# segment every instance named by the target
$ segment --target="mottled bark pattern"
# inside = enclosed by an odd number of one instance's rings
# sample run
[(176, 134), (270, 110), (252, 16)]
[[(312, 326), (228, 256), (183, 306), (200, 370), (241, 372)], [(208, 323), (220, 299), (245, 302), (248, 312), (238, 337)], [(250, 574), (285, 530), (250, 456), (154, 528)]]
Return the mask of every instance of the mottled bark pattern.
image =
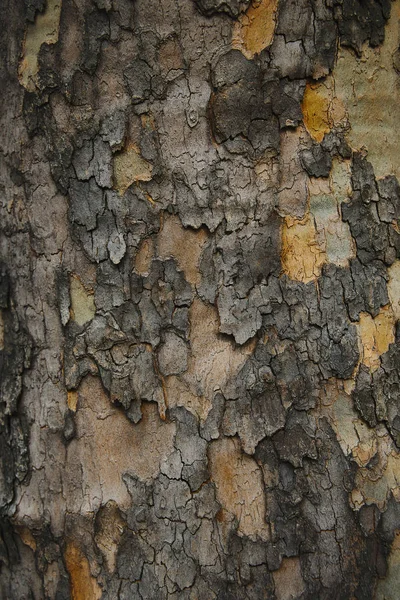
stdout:
[(400, 177), (399, 0), (1, 0), (0, 66), (2, 95), (0, 173), (1, 212), (0, 275), (0, 597), (9, 600), (261, 600), (398, 600), (400, 585)]

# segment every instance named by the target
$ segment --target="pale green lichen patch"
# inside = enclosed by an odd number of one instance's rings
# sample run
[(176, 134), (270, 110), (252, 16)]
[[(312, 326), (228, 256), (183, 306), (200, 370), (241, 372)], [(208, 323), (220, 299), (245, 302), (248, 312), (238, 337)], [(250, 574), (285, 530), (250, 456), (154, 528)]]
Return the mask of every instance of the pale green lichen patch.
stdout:
[(70, 279), (71, 314), (71, 318), (79, 325), (81, 326), (93, 319), (96, 310), (93, 293), (87, 291), (81, 281), (77, 276), (73, 275)]
[(115, 155), (113, 167), (114, 177), (114, 187), (121, 195), (134, 183), (140, 181), (150, 181), (152, 177), (152, 165), (141, 156), (138, 149), (135, 145), (130, 145), (119, 153)]
[(354, 242), (351, 236), (349, 226), (342, 221), (339, 207), (334, 194), (322, 195), (311, 196), (310, 201), (310, 211), (314, 218), (317, 233), (320, 245), (325, 249), (327, 262), (335, 264), (339, 266), (347, 266), (349, 259), (355, 255)]
[(19, 81), (27, 90), (31, 92), (35, 90), (37, 83), (37, 77), (39, 69), (38, 57), (42, 44), (54, 44), (58, 41), (60, 16), (61, 12), (61, 0), (47, 0), (46, 10), (42, 14), (38, 14), (34, 23), (28, 25), (23, 46), (22, 55), (19, 66)]

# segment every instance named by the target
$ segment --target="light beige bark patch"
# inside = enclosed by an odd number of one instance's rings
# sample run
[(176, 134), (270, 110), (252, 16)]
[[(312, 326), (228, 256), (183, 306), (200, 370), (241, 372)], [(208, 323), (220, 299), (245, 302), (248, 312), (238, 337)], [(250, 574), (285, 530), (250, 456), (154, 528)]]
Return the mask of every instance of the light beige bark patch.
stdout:
[(115, 570), (117, 549), (125, 526), (125, 522), (122, 518), (118, 505), (111, 501), (101, 508), (96, 518), (96, 526), (98, 530), (95, 537), (96, 543), (100, 550), (104, 558), (108, 572), (112, 574)]
[(131, 423), (122, 411), (113, 406), (102, 387), (100, 380), (93, 377), (86, 377), (78, 390), (79, 402), (75, 418), (77, 435), (68, 445), (67, 462), (64, 477), (67, 490), (66, 496), (73, 503), (67, 508), (73, 512), (92, 512), (112, 499), (122, 508), (127, 507), (131, 501), (122, 477), (125, 472), (132, 473), (144, 481), (156, 477), (160, 469), (160, 461), (172, 452), (175, 427), (174, 423), (165, 423), (159, 418), (157, 403), (142, 403), (143, 419), (137, 424)]
[(351, 178), (351, 164), (350, 160), (339, 160), (338, 158), (334, 158), (332, 162), (332, 166), (329, 178), (330, 188), (336, 199), (339, 206), (343, 202), (348, 202), (349, 198), (352, 193)]
[(206, 304), (196, 297), (189, 310), (191, 352), (189, 357), (187, 371), (179, 377), (175, 376), (166, 377), (164, 383), (168, 401), (168, 406), (184, 406), (202, 420), (206, 418), (211, 407), (215, 392), (222, 389), (228, 380), (232, 378), (239, 370), (252, 350), (252, 344), (237, 348), (233, 342), (222, 337), (219, 332), (219, 322), (216, 308)]
[(380, 367), (380, 356), (388, 351), (390, 344), (394, 343), (395, 339), (395, 323), (396, 319), (391, 306), (384, 306), (380, 311), (378, 315), (373, 319), (369, 313), (360, 313), (359, 323), (357, 325), (360, 339), (361, 361), (373, 371)]
[(376, 48), (365, 45), (361, 57), (357, 57), (353, 52), (345, 48), (339, 48), (337, 63), (334, 70), (334, 75), (336, 95), (346, 108), (351, 126), (348, 139), (352, 147), (359, 150), (365, 148), (368, 153), (368, 160), (372, 163), (377, 178), (392, 173), (400, 177), (400, 138), (396, 133), (400, 119), (400, 103), (398, 99), (400, 90), (400, 78), (393, 65), (393, 57), (399, 46), (400, 12), (400, 1), (392, 2), (390, 19), (385, 29), (385, 39), (383, 44)]
[(163, 220), (162, 227), (158, 235), (157, 241), (158, 247), (158, 256), (163, 259), (172, 257), (176, 259), (179, 267), (183, 271), (188, 282), (194, 286), (200, 283), (201, 279), (201, 275), (199, 271), (199, 263), (202, 251), (207, 239), (207, 234), (204, 228), (196, 231), (188, 228), (184, 228), (179, 218), (176, 216), (166, 214)]
[(93, 319), (96, 311), (94, 300), (94, 296), (92, 291), (87, 291), (85, 287), (78, 276), (72, 275), (70, 278), (71, 317), (77, 324), (81, 326)]
[(154, 243), (152, 238), (147, 238), (142, 241), (138, 251), (135, 258), (135, 270), (138, 274), (142, 276), (146, 276), (149, 274), (151, 263), (153, 259), (154, 255)]
[(129, 145), (123, 150), (115, 155), (113, 161), (114, 185), (115, 188), (122, 196), (133, 183), (140, 181), (150, 181), (152, 176), (152, 165), (141, 156), (139, 150), (135, 144)]
[(168, 80), (177, 75), (184, 66), (184, 64), (181, 49), (177, 39), (174, 37), (170, 37), (164, 42), (162, 44), (159, 51), (159, 62), (163, 75)]
[(250, 59), (272, 43), (275, 29), (278, 0), (253, 0), (251, 4), (245, 13), (241, 15), (235, 23), (232, 36), (232, 44), (233, 48), (240, 50), (246, 57)]
[(278, 196), (279, 214), (282, 216), (291, 216), (298, 219), (304, 218), (307, 210), (308, 193), (307, 184), (308, 179), (300, 160), (300, 153), (304, 139), (307, 135), (304, 127), (299, 127), (295, 130), (284, 130), (281, 134), (280, 138), (279, 173), (279, 189)]
[(305, 586), (301, 571), (300, 560), (297, 558), (284, 558), (279, 569), (273, 572), (273, 578), (275, 586), (275, 594), (277, 600), (295, 600), (300, 597), (305, 590)]
[(345, 456), (351, 456), (360, 467), (365, 467), (376, 454), (378, 450), (378, 439), (375, 430), (368, 427), (359, 417), (355, 410), (351, 397), (343, 392), (336, 389), (331, 389), (330, 393), (331, 403), (328, 408), (323, 408), (322, 412), (328, 419), (335, 432), (338, 441)]
[(71, 596), (72, 600), (97, 600), (101, 599), (102, 591), (95, 578), (91, 575), (88, 561), (79, 547), (73, 542), (68, 542), (66, 548), (64, 555), (66, 567), (70, 577), (71, 583)]
[(47, 0), (45, 12), (37, 14), (34, 24), (28, 25), (23, 46), (21, 59), (18, 72), (20, 82), (28, 91), (32, 92), (36, 89), (38, 70), (39, 70), (38, 57), (42, 44), (55, 44), (58, 40), (61, 9), (61, 0)]
[(396, 320), (400, 320), (400, 260), (396, 260), (393, 264), (388, 270), (389, 280), (387, 287), (390, 302), (393, 313)]
[(209, 449), (209, 456), (211, 477), (216, 487), (218, 500), (224, 509), (236, 517), (238, 524), (238, 532), (243, 535), (255, 538), (269, 539), (270, 532), (269, 527), (265, 520), (265, 506), (264, 491), (261, 471), (255, 461), (241, 451), (239, 440), (235, 438), (228, 438), (224, 437), (210, 444)]
[(378, 438), (378, 451), (373, 465), (361, 468), (357, 471), (355, 481), (355, 487), (351, 495), (351, 501), (355, 509), (359, 509), (364, 505), (376, 504), (381, 511), (385, 510), (387, 504), (388, 498), (392, 495), (398, 503), (400, 500), (400, 456), (396, 448), (394, 449), (392, 440), (382, 428), (380, 428)]

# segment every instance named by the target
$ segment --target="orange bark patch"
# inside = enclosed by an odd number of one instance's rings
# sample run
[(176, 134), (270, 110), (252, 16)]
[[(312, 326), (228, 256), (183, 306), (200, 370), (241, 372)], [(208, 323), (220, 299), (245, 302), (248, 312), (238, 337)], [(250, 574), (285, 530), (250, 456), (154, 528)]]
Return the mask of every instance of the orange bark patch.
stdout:
[(256, 54), (260, 53), (261, 51), (272, 43), (275, 28), (278, 0), (253, 0), (249, 8), (244, 14), (240, 16), (234, 27), (232, 44), (233, 48), (240, 50), (247, 58), (251, 58)]
[(101, 598), (102, 592), (95, 578), (91, 576), (90, 572), (89, 563), (80, 548), (72, 542), (68, 542), (64, 556), (66, 565), (71, 581), (71, 596), (72, 600), (98, 600)]

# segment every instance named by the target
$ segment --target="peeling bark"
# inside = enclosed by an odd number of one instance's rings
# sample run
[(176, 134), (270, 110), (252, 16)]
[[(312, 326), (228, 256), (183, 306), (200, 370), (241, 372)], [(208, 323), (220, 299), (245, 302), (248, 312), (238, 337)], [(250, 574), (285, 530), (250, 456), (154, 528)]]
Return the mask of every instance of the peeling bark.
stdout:
[(8, 600), (232, 600), (372, 600), (398, 600), (400, 548), (400, 198), (397, 124), (399, 113), (399, 0), (17, 0), (0, 4), (4, 34), (0, 43), (0, 79), (2, 91), (0, 171), (0, 596)]

